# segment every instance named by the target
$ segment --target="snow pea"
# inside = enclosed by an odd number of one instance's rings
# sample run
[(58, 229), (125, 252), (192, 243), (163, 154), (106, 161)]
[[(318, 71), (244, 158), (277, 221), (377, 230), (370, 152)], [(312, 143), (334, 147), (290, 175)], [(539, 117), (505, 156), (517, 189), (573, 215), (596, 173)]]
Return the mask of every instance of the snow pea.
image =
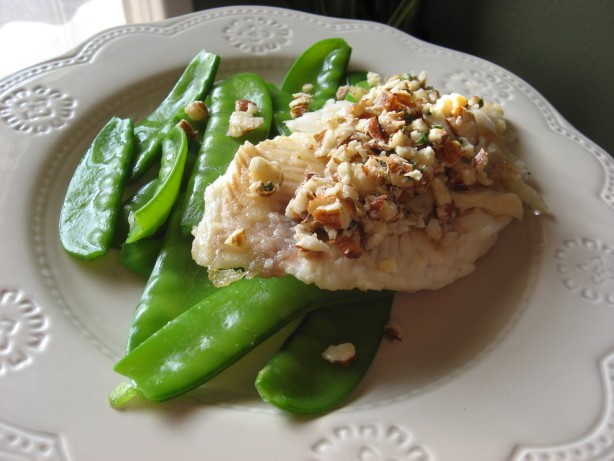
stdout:
[[(344, 100), (354, 103), (356, 103), (360, 100), (363, 90), (369, 91), (368, 90), (373, 87), (365, 80), (357, 82), (353, 85), (349, 87), (349, 92), (345, 95)], [(355, 91), (355, 90), (361, 90), (358, 96)]]
[(287, 73), (280, 87), (281, 91), (291, 95), (295, 93), (302, 92), (305, 84), (313, 85), (313, 100), (309, 107), (310, 111), (321, 108), (328, 99), (335, 98), (337, 90), (344, 77), (351, 53), (351, 47), (341, 38), (332, 38), (319, 41), (312, 45), (300, 56), (296, 59)]
[[(153, 235), (132, 243), (125, 243), (130, 229), (129, 222), (130, 216), (149, 201), (153, 196), (159, 183), (158, 179), (154, 178), (144, 184), (130, 197), (123, 203), (117, 223), (113, 246), (120, 249), (120, 263), (127, 268), (142, 275), (149, 276), (153, 268), (162, 243), (162, 238), (166, 231), (166, 225), (162, 225)], [(184, 190), (191, 173), (202, 138), (197, 132), (195, 139), (188, 138), (188, 151), (180, 189)]]
[(367, 71), (351, 71), (346, 74), (345, 83), (347, 85), (351, 86), (359, 84), (362, 84), (367, 81)]
[[(327, 292), (310, 285), (305, 285), (293, 278), (241, 280), (221, 289), (205, 288), (198, 299), (176, 302), (177, 294), (191, 291), (181, 287), (181, 280), (187, 278), (176, 270), (158, 271), (155, 267), (150, 281), (157, 276), (162, 282), (150, 286), (160, 288), (160, 293), (146, 287), (146, 293), (161, 303), (159, 310), (137, 307), (127, 355), (116, 364), (115, 370), (131, 379), (132, 385), (121, 385), (111, 396), (111, 402), (120, 405), (137, 393), (150, 400), (162, 401), (183, 393), (209, 380), (292, 320), (317, 307), (321, 322), (335, 322), (335, 313), (328, 315), (328, 310), (343, 307), (328, 307), (340, 302), (360, 301), (359, 306), (364, 306), (381, 297), (381, 293), (343, 292)], [(224, 149), (234, 139), (227, 136), (228, 120), (237, 99), (251, 99), (262, 110), (263, 106), (252, 97), (230, 95), (232, 87), (225, 81), (216, 84), (208, 100), (211, 115), (195, 170), (200, 170), (198, 180), (190, 178), (182, 223), (183, 231), (188, 232), (200, 221), (204, 207), (203, 197), (206, 186), (225, 171), (241, 141), (231, 149)], [(336, 76), (334, 82), (322, 78), (303, 81), (295, 92), (302, 91), (304, 83), (314, 84), (314, 97), (319, 97), (314, 108), (334, 96), (346, 68), (350, 50), (346, 43), (334, 52), (322, 46), (319, 50), (324, 74)], [(345, 377), (334, 390), (318, 397), (311, 395), (312, 406), (302, 412), (316, 412), (335, 405), (352, 391), (364, 374), (378, 347), (379, 341), (355, 341), (360, 344), (361, 357), (350, 378)], [(195, 266), (200, 272), (197, 285), (206, 280), (206, 270), (197, 266), (190, 260), (188, 265), (190, 239), (176, 240), (179, 246), (185, 245), (185, 252), (170, 249), (168, 254), (177, 255), (177, 269), (184, 270)], [(376, 311), (364, 316), (356, 323), (371, 325), (367, 337), (381, 335), (381, 309), (370, 305)], [(289, 103), (291, 95), (270, 85), (265, 86), (258, 76), (259, 91), (267, 87), (277, 111), (282, 105), (277, 102), (282, 98)], [(308, 315), (306, 324), (299, 327), (298, 337), (309, 331), (312, 316)], [(174, 229), (174, 213), (166, 239), (179, 238)], [(199, 198), (197, 206), (189, 210), (190, 196)], [(305, 63), (305, 56), (315, 58), (317, 53), (306, 53), (296, 61)], [(213, 143), (203, 155), (208, 132)], [(227, 114), (215, 107), (216, 96)], [(296, 78), (304, 76), (299, 65), (295, 69)], [(226, 98), (219, 87), (228, 84)], [(331, 377), (330, 373), (320, 376), (322, 383)], [(344, 333), (355, 331), (353, 327), (348, 327)], [(212, 127), (224, 123), (217, 131)], [(278, 394), (283, 395), (284, 389), (280, 387)], [(341, 59), (347, 50), (347, 59)], [(164, 247), (156, 266), (162, 258)], [(325, 97), (323, 90), (330, 91)]]
[[(215, 376), (291, 321), (315, 306), (321, 307), (344, 300), (349, 302), (355, 297), (382, 296), (378, 293), (370, 294), (352, 291), (324, 291), (313, 285), (307, 285), (290, 276), (265, 279), (256, 278), (240, 280), (217, 290), (168, 323), (121, 359), (115, 366), (115, 371), (131, 379), (134, 387), (142, 396), (151, 401), (164, 401), (197, 387)], [(114, 398), (121, 402), (121, 397), (114, 393)]]
[[(180, 226), (181, 206), (177, 205), (171, 216), (164, 244), (143, 295), (137, 307), (131, 329), (128, 350), (132, 350), (141, 342), (178, 315), (211, 293), (215, 289), (208, 278), (206, 269), (196, 264), (191, 257), (191, 237), (184, 237)], [(238, 99), (250, 99), (265, 106), (269, 105), (266, 99), (266, 91), (262, 88), (259, 80), (255, 80), (252, 75), (242, 75), (232, 77), (216, 85), (210, 100), (213, 116), (210, 123), (213, 128), (208, 131), (208, 139), (213, 138), (212, 133), (221, 130), (225, 137), (226, 142), (234, 140), (226, 136), (230, 114), (234, 109), (234, 102)], [(201, 177), (201, 186), (206, 186), (214, 179), (213, 174), (215, 168), (219, 169), (219, 173), (225, 171), (234, 154), (222, 155), (218, 150), (210, 154), (204, 152), (200, 156), (201, 168), (207, 169), (208, 177)], [(271, 123), (266, 121), (261, 131), (267, 130)], [(256, 134), (251, 134), (251, 141), (257, 141)], [(183, 198), (178, 198), (177, 204), (183, 204)], [(191, 143), (190, 150), (197, 144)]]
[(267, 82), (266, 85), (272, 100), (273, 114), (273, 124), (272, 129), (276, 130), (273, 134), (277, 134), (287, 136), (291, 134), (291, 131), (284, 122), (291, 119), (289, 103), (293, 100), (291, 94), (281, 91), (274, 83)]
[[(207, 186), (219, 176), (224, 173), (238, 148), (246, 141), (257, 143), (267, 138), (270, 129), (272, 117), (272, 107), (271, 98), (261, 77), (252, 73), (243, 73), (234, 75), (215, 84), (208, 99), (210, 117), (206, 128), (198, 157), (188, 184), (182, 220), (182, 226), (184, 233), (188, 234), (201, 220), (204, 210), (204, 192)], [(256, 104), (259, 110), (258, 116), (265, 120), (262, 125), (242, 136), (234, 138), (227, 135), (230, 115), (235, 111), (235, 104), (236, 100), (249, 100)]]
[(125, 242), (130, 229), (129, 222), (129, 217), (138, 209), (147, 203), (154, 195), (158, 182), (157, 178), (155, 178), (138, 187), (140, 188), (135, 192), (122, 203), (119, 211), (115, 229), (115, 234), (113, 240), (113, 247), (120, 249)]
[(304, 85), (313, 85), (311, 92), (314, 98), (309, 110), (314, 110), (321, 107), (329, 98), (335, 98), (338, 87), (343, 80), (351, 52), (351, 49), (343, 39), (327, 39), (316, 43), (306, 50), (302, 55), (297, 58), (286, 74), (280, 88), (269, 82), (267, 86), (272, 99), (274, 116), (273, 121), (276, 134), (285, 135), (291, 134), (290, 130), (284, 123), (292, 118), (289, 104), (292, 100), (292, 94), (304, 91)]
[(123, 188), (128, 175), (133, 153), (134, 137), (132, 120), (113, 117), (100, 131), (80, 161), (70, 182), (61, 211), (59, 230), (60, 240), (65, 250), (72, 255), (89, 260), (95, 259), (107, 253), (112, 243), (121, 202)]
[(148, 237), (133, 243), (124, 243), (120, 250), (120, 264), (124, 267), (136, 273), (147, 277), (150, 276), (162, 245), (162, 239), (155, 237)]
[[(347, 94), (345, 95), (344, 99), (353, 103), (357, 103), (360, 98), (357, 94), (355, 90), (366, 90), (367, 91), (372, 88), (367, 79), (367, 71), (353, 71), (347, 73), (346, 78), (346, 84), (348, 88)], [(361, 92), (358, 94), (362, 94), (362, 91)]]
[(125, 243), (132, 243), (151, 235), (165, 222), (172, 208), (179, 193), (185, 164), (187, 156), (188, 144), (187, 136), (184, 130), (178, 126), (174, 126), (165, 137), (162, 143), (162, 160), (155, 190), (148, 202), (138, 209), (129, 218), (130, 230)]
[(137, 150), (137, 156), (133, 164), (130, 181), (134, 182), (143, 175), (159, 155), (162, 141), (165, 136), (177, 122), (186, 117), (185, 110), (186, 106), (195, 101), (201, 101), (205, 99), (213, 84), (220, 60), (219, 56), (203, 50), (190, 62), (173, 88), (164, 100), (152, 113), (136, 124), (135, 131)]
[[(280, 351), (275, 354), (261, 370), (256, 379), (255, 386), (262, 399), (288, 412), (303, 414), (321, 413), (333, 409), (344, 401), (358, 385), (372, 362), (379, 347), (392, 305), (393, 295), (389, 293), (380, 299), (343, 304), (315, 310), (307, 314), (298, 327), (285, 342)], [(348, 367), (330, 363), (323, 358), (322, 354), (329, 345), (337, 345), (351, 342), (356, 348), (356, 357)]]
[[(160, 180), (156, 177), (140, 185), (138, 189), (122, 204), (117, 222), (114, 240), (114, 247), (118, 248), (122, 248), (130, 230), (129, 221), (129, 217), (137, 210), (143, 206), (153, 198)], [(180, 189), (184, 191), (188, 181), (197, 155), (202, 137), (198, 132), (196, 138), (191, 140), (188, 135), (188, 150)], [(164, 232), (164, 226), (153, 235), (156, 236), (162, 236)]]
[(191, 237), (183, 235), (180, 225), (181, 213), (181, 196), (170, 217), (166, 234), (158, 256), (143, 293), (136, 307), (130, 330), (127, 350), (130, 351), (169, 322), (213, 292), (214, 288), (208, 277), (206, 268), (196, 264), (191, 257), (191, 249), (192, 241)]
[(136, 273), (147, 277), (150, 275), (156, 261), (158, 253), (162, 244), (162, 238), (166, 230), (165, 226), (161, 226), (153, 235), (142, 239), (132, 243), (125, 243), (130, 228), (129, 223), (130, 216), (137, 210), (146, 204), (153, 196), (158, 185), (158, 179), (154, 178), (140, 187), (137, 191), (124, 202), (120, 210), (120, 215), (117, 221), (116, 230), (114, 240), (114, 246), (120, 250), (120, 264), (124, 267)]

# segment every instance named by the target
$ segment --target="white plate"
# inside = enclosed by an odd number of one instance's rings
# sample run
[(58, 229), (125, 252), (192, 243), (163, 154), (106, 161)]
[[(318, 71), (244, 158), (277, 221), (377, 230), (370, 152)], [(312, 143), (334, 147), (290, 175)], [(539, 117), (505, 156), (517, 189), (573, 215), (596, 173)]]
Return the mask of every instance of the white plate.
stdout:
[[(424, 43), (390, 28), (372, 23), (332, 20), (277, 8), (220, 8), (155, 24), (120, 27), (97, 35), (70, 54), (18, 72), (0, 83), (0, 458), (43, 460), (209, 459), (224, 460), (535, 460), (602, 460), (614, 452), (614, 202), (614, 161), (602, 150), (577, 132), (531, 87), (507, 71), (485, 61)], [(398, 296), (394, 314), (405, 327), (405, 341), (384, 344), (367, 378), (345, 407), (315, 419), (294, 419), (258, 401), (252, 381), (265, 356), (261, 347), (204, 389), (172, 403), (115, 411), (107, 407), (106, 394), (123, 379), (111, 370), (125, 345), (131, 314), (144, 281), (120, 268), (113, 256), (92, 264), (71, 259), (58, 247), (57, 212), (72, 171), (92, 137), (111, 115), (140, 117), (157, 104), (188, 61), (203, 47), (224, 57), (220, 74), (251, 70), (278, 81), (292, 60), (315, 40), (335, 36), (344, 37), (353, 47), (352, 66), (387, 74), (426, 69), (434, 86), (501, 102), (519, 138), (518, 148), (551, 208), (552, 216), (530, 217), (508, 229), (474, 274), (439, 292)]]

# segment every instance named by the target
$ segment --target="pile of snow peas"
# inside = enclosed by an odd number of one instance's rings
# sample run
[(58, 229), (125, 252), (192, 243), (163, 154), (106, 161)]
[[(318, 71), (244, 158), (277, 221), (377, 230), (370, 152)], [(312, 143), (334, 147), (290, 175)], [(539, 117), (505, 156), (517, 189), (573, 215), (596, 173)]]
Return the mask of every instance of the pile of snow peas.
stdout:
[[(392, 292), (325, 291), (291, 277), (242, 279), (220, 289), (213, 286), (205, 269), (191, 260), (192, 229), (203, 218), (205, 188), (226, 170), (237, 149), (245, 142), (257, 143), (272, 136), (289, 133), (284, 121), (291, 119), (289, 101), (308, 84), (314, 97), (308, 110), (315, 110), (336, 95), (339, 86), (361, 74), (347, 72), (352, 48), (342, 39), (332, 38), (316, 42), (295, 60), (279, 87), (252, 73), (241, 73), (216, 81), (220, 57), (203, 50), (194, 58), (160, 106), (138, 123), (114, 117), (103, 127), (79, 163), (67, 191), (60, 218), (60, 241), (69, 255), (88, 260), (100, 258), (114, 248), (120, 251), (120, 264), (149, 278), (133, 315), (125, 356), (115, 365), (115, 370), (129, 379), (108, 396), (112, 407), (120, 408), (136, 396), (152, 401), (166, 401), (205, 383), (295, 319), (303, 320), (260, 372), (254, 384), (262, 399), (284, 410), (307, 415), (331, 410), (347, 399), (367, 371), (379, 347), (392, 305)], [(230, 116), (239, 100), (255, 102), (264, 124), (236, 139), (227, 135)], [(352, 342), (357, 352), (352, 364), (343, 367), (324, 360), (320, 355), (330, 345)]]

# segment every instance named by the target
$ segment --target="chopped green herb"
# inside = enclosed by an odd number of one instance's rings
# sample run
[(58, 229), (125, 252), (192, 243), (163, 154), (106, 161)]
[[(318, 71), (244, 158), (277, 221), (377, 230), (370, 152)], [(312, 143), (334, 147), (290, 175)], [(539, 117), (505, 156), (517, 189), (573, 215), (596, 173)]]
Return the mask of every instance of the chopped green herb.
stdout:
[(480, 108), (482, 108), (484, 104), (484, 102), (483, 98), (480, 98), (478, 102), (479, 109)]
[(406, 73), (401, 76), (401, 80), (408, 80), (412, 81), (414, 80), (418, 80), (418, 77), (413, 73)]
[(431, 128), (441, 129), (445, 128), (441, 125), (439, 124), (435, 124), (431, 126), (433, 127)]
[(425, 144), (428, 143), (428, 135), (424, 133), (423, 133), (416, 143), (417, 146), (420, 146)]
[(270, 181), (266, 183), (262, 183), (262, 187), (263, 191), (270, 192), (274, 190), (274, 186), (272, 182)]

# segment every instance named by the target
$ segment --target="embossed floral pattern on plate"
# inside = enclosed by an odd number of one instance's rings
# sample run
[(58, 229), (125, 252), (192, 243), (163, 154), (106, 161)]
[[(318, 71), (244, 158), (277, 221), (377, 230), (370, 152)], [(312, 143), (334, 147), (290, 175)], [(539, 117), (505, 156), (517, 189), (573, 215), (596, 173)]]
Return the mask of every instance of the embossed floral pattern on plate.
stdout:
[(289, 43), (291, 34), (290, 29), (284, 24), (270, 18), (258, 17), (248, 17), (232, 21), (224, 30), (224, 35), (227, 40), (243, 52), (257, 55), (270, 53), (278, 50), (283, 46)]
[(2, 289), (0, 293), (0, 377), (9, 371), (20, 369), (27, 365), (32, 361), (35, 354), (43, 350), (48, 339), (47, 328), (48, 322), (38, 305), (26, 297), (23, 292), (12, 289)]
[(0, 419), (0, 459), (10, 461), (14, 460), (49, 461), (63, 461), (67, 459), (64, 452), (60, 439), (57, 435), (24, 428)]
[(329, 436), (323, 438), (312, 445), (312, 453), (316, 460), (329, 461), (341, 460), (374, 461), (394, 460), (399, 461), (429, 461), (433, 459), (427, 450), (415, 440), (414, 436), (407, 430), (397, 425), (386, 426), (375, 424), (349, 424), (334, 428)]
[(614, 247), (594, 238), (575, 238), (565, 240), (560, 248), (556, 251), (555, 256), (557, 263), (557, 271), (563, 279), (563, 285), (570, 291), (578, 294), (587, 301), (596, 302), (602, 301), (610, 305), (614, 305)]
[(76, 105), (75, 100), (61, 91), (41, 85), (37, 85), (31, 88), (17, 88), (0, 100), (0, 118), (12, 128), (17, 131), (34, 134), (45, 134), (55, 129), (62, 128), (73, 115)]
[(494, 74), (475, 69), (469, 70), (459, 70), (448, 74), (444, 80), (443, 87), (450, 92), (456, 92), (470, 96), (479, 96), (488, 101), (504, 105), (506, 101), (510, 101), (513, 97), (513, 87), (502, 79)]

